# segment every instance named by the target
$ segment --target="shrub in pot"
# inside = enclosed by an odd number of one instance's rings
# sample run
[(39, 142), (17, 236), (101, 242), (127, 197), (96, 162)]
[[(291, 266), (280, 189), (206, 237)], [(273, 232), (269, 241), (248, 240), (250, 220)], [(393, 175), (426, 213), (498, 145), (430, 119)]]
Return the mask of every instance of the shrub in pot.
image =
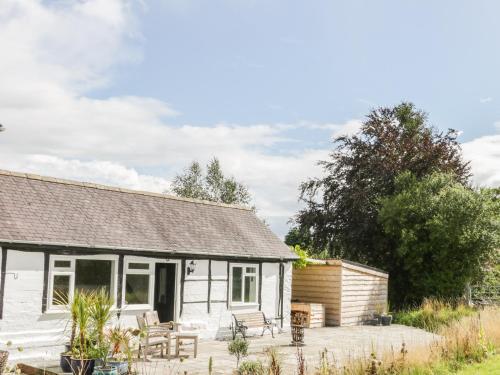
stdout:
[(106, 335), (111, 345), (111, 357), (106, 361), (111, 365), (117, 367), (118, 374), (123, 375), (128, 373), (132, 365), (132, 351), (131, 344), (133, 337), (133, 335), (130, 329), (123, 329), (119, 326), (115, 326), (108, 330)]

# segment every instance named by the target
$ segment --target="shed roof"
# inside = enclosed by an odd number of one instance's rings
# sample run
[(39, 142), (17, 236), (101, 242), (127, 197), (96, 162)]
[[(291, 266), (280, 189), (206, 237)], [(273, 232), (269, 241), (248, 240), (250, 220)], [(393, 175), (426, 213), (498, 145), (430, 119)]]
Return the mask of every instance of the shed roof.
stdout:
[(195, 255), (283, 259), (296, 259), (295, 254), (248, 208), (166, 195), (125, 189), (0, 170), (0, 243), (13, 243), (77, 247), (103, 249), (115, 249)]
[(307, 259), (312, 265), (329, 266), (339, 266), (347, 268), (357, 271), (370, 274), (384, 278), (388, 278), (389, 274), (385, 271), (381, 269), (359, 263), (343, 259)]

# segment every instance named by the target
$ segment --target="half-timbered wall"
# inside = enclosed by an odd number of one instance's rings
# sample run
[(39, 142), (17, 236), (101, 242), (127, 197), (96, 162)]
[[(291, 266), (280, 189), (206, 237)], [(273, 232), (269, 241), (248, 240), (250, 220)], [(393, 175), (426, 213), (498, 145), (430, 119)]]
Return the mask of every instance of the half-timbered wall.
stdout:
[[(279, 324), (285, 328), (289, 327), (292, 267), (290, 262), (244, 261), (257, 266), (259, 277), (256, 303), (243, 306), (232, 306), (228, 299), (228, 267), (232, 261), (208, 259), (195, 259), (195, 272), (188, 275), (186, 271), (182, 279), (182, 268), (189, 264), (192, 259), (168, 259), (132, 256), (135, 260), (140, 259), (153, 262), (173, 262), (177, 264), (176, 300), (175, 315), (177, 320), (182, 323), (184, 328), (197, 330), (202, 338), (216, 338), (227, 337), (230, 333), (231, 315), (232, 311), (256, 311), (260, 309), (270, 318), (276, 318)], [(11, 348), (23, 347), (22, 353), (11, 349), (11, 359), (32, 358), (57, 358), (68, 338), (69, 328), (67, 312), (53, 311), (47, 305), (47, 286), (50, 272), (47, 261), (51, 255), (45, 251), (27, 251), (4, 249), (0, 253), (0, 264), (3, 264), (0, 280), (0, 349), (5, 347), (5, 343), (11, 341)], [(136, 315), (153, 308), (138, 308), (125, 306), (117, 307), (120, 313), (113, 323), (118, 323), (125, 327), (136, 327)], [(121, 296), (119, 291), (123, 286), (123, 275), (119, 275), (121, 262), (127, 263), (128, 255), (106, 254), (115, 259), (116, 289), (115, 299)], [(280, 267), (282, 267), (282, 279), (280, 282)], [(279, 291), (282, 284), (284, 289)]]

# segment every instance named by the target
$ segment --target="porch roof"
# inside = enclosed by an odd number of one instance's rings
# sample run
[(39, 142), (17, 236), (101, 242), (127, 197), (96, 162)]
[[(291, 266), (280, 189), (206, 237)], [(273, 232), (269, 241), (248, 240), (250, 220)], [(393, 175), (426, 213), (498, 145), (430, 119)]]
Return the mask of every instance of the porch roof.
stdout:
[(0, 243), (34, 244), (49, 246), (68, 246), (85, 248), (118, 249), (188, 255), (291, 260), (297, 258), (290, 250), (249, 208), (132, 190), (0, 170)]

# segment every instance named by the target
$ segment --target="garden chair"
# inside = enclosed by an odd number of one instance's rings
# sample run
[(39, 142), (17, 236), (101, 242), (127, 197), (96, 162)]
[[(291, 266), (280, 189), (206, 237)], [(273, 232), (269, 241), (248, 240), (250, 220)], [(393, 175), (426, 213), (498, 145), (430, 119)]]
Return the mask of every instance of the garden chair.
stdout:
[(142, 351), (144, 360), (147, 361), (148, 354), (152, 352), (152, 347), (157, 349), (159, 345), (161, 352), (161, 357), (163, 357), (164, 350), (164, 346), (166, 346), (167, 359), (170, 359), (170, 343), (171, 339), (165, 327), (151, 326), (147, 325), (145, 318), (142, 316), (136, 315), (138, 326), (141, 332), (140, 339), (138, 357), (139, 359)]

